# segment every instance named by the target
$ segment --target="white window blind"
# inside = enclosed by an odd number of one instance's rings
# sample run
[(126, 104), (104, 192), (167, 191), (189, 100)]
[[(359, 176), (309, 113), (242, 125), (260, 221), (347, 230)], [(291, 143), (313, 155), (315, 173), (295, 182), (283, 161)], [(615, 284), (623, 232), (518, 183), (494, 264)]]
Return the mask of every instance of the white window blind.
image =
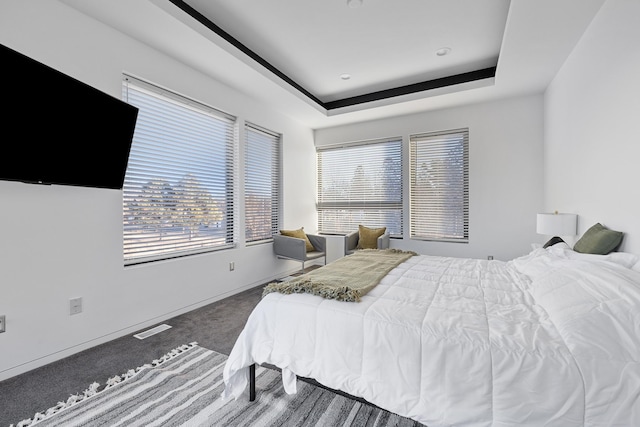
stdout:
[(246, 122), (245, 128), (245, 242), (271, 241), (273, 235), (279, 231), (280, 184), (281, 180), (280, 167), (280, 135)]
[(317, 149), (318, 177), (318, 207), (319, 231), (328, 234), (342, 234), (357, 230), (359, 224), (373, 228), (386, 227), (392, 236), (401, 236), (403, 231), (402, 226), (403, 209), (402, 188), (402, 138), (373, 141), (337, 147)]
[(139, 108), (139, 112), (123, 188), (124, 255), (125, 265), (198, 253), (232, 246), (234, 242), (233, 217), (233, 193), (235, 118), (207, 106), (129, 76), (123, 76), (123, 96), (125, 101)]
[(410, 206), (411, 238), (440, 241), (468, 242), (468, 216), (469, 208), (468, 173), (468, 128), (449, 131), (423, 134), (410, 136), (411, 169), (410, 188), (411, 199)]

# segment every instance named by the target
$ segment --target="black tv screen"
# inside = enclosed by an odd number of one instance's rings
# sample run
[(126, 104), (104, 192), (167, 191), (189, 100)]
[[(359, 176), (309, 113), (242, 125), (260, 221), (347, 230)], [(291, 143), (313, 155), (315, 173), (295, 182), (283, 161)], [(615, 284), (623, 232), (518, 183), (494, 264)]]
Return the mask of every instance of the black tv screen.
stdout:
[(30, 58), (5, 46), (0, 44), (0, 74), (3, 82), (1, 124), (3, 144), (0, 160), (0, 179), (30, 183), (53, 184), (115, 189), (122, 189), (138, 111), (136, 107)]

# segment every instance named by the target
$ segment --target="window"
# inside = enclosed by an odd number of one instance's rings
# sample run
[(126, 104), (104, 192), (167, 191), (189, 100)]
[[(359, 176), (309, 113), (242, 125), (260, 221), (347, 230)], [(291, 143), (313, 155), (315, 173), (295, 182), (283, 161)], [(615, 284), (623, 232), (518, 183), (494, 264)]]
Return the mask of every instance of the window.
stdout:
[(410, 205), (411, 229), (411, 238), (440, 241), (468, 242), (468, 207), (469, 203), (468, 180), (468, 128), (449, 131), (414, 135), (410, 137), (411, 168), (410, 187), (411, 200)]
[(330, 234), (342, 234), (357, 230), (359, 224), (371, 227), (379, 227), (386, 226), (391, 236), (402, 236), (403, 203), (402, 194), (402, 138), (387, 140), (380, 140), (329, 148), (317, 149), (318, 169), (318, 215), (320, 232)]
[(247, 122), (245, 127), (245, 238), (247, 243), (271, 240), (273, 235), (279, 231), (280, 184), (281, 180), (280, 167), (280, 135), (261, 128)]
[(125, 265), (192, 254), (234, 246), (233, 212), (233, 191), (235, 118), (207, 106), (126, 75), (123, 82), (123, 96), (125, 101), (139, 108), (139, 112), (123, 188), (124, 255)]

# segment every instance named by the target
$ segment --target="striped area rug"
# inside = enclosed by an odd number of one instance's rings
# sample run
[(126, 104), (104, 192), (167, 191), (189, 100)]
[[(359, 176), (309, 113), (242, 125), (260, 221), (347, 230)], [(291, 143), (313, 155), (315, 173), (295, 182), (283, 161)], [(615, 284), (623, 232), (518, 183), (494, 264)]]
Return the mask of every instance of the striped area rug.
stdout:
[(252, 402), (243, 398), (223, 402), (220, 397), (224, 384), (222, 375), (227, 356), (212, 351), (192, 343), (175, 349), (160, 359), (109, 380), (102, 389), (95, 382), (83, 394), (71, 396), (66, 402), (60, 402), (57, 406), (15, 425), (16, 427), (33, 426), (146, 426), (351, 426), (422, 426), (416, 422), (301, 381), (296, 394), (288, 396), (283, 390), (280, 372), (260, 367), (256, 369), (256, 400)]

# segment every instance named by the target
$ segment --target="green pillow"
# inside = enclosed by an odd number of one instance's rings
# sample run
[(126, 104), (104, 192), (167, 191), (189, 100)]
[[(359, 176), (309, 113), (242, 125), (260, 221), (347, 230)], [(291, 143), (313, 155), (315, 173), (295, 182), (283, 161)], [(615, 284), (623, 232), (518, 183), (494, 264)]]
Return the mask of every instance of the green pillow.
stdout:
[(623, 237), (623, 233), (621, 232), (608, 229), (599, 223), (597, 223), (587, 230), (581, 238), (576, 243), (573, 249), (577, 252), (584, 253), (605, 255), (611, 252), (619, 246)]
[(370, 228), (360, 225), (359, 226), (359, 238), (358, 242), (357, 249), (377, 249), (377, 241), (378, 237), (382, 236), (386, 231), (386, 227), (378, 228)]
[(315, 251), (315, 249), (308, 237), (304, 231), (303, 226), (299, 229), (295, 230), (280, 230), (281, 235), (290, 237), (299, 238), (305, 240), (306, 252), (310, 252)]

